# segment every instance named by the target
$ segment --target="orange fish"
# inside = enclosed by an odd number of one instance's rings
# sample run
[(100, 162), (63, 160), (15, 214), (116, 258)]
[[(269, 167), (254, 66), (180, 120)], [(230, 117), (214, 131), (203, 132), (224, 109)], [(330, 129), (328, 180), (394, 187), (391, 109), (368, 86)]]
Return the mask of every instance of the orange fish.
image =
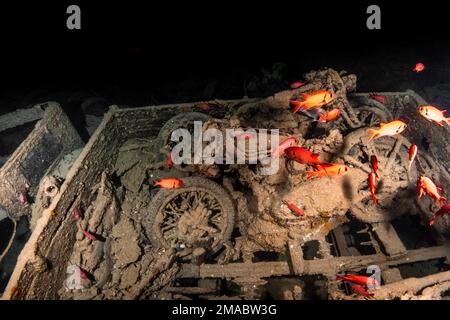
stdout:
[(417, 63), (414, 68), (413, 71), (417, 73), (421, 72), (425, 69), (425, 65), (422, 63)]
[(367, 286), (378, 286), (380, 285), (377, 279), (365, 276), (355, 275), (347, 275), (345, 276), (337, 276), (336, 280), (352, 282), (360, 285)]
[(417, 154), (418, 149), (416, 145), (414, 144), (412, 144), (409, 150), (409, 163), (408, 170), (410, 170), (412, 164)]
[(290, 84), (290, 88), (293, 89), (299, 88), (300, 87), (304, 85), (305, 83), (298, 81), (299, 82), (294, 82)]
[(324, 90), (320, 90), (310, 94), (301, 94), (304, 101), (298, 101), (290, 100), (291, 104), (295, 106), (293, 112), (295, 114), (298, 110), (303, 111), (313, 108), (317, 108), (327, 104), (331, 102), (335, 98), (332, 92)]
[(293, 203), (288, 203), (287, 201), (283, 200), (282, 201), (291, 211), (300, 216), (304, 216), (305, 214), (304, 212)]
[(433, 217), (430, 221), (429, 225), (432, 226), (434, 224), (437, 217), (442, 217), (443, 219), (444, 215), (445, 215), (450, 213), (450, 204), (448, 204), (444, 206), (435, 213)]
[(314, 177), (314, 176), (318, 177), (331, 176), (342, 176), (346, 175), (349, 171), (349, 167), (343, 164), (327, 164), (323, 164), (317, 165), (318, 170), (310, 172), (306, 172), (308, 176), (307, 179), (310, 179)]
[(373, 172), (369, 174), (369, 186), (372, 198), (375, 205), (377, 204), (377, 200), (375, 195), (375, 191), (377, 186), (377, 179), (375, 173), (373, 173)]
[(376, 156), (374, 155), (373, 154), (370, 158), (371, 168), (372, 166), (373, 171), (378, 179), (379, 176), (378, 175), (378, 161)]
[(164, 178), (166, 179), (161, 179), (153, 184), (154, 186), (158, 186), (162, 188), (169, 188), (167, 189), (175, 188), (179, 188), (183, 186), (183, 182), (181, 180), (174, 178)]
[(355, 285), (351, 286), (352, 290), (354, 290), (352, 291), (359, 295), (369, 297), (373, 297), (373, 294), (369, 293), (366, 288), (360, 285)]
[(445, 118), (445, 114), (447, 110), (439, 110), (438, 108), (431, 106), (420, 106), (418, 109), (419, 113), (424, 117), (431, 122), (435, 122), (437, 123), (441, 126), (443, 126), (443, 122), (447, 123), (447, 125), (450, 125), (450, 118)]
[(200, 103), (198, 106), (199, 108), (203, 110), (208, 111), (212, 108), (211, 107), (208, 103)]
[(82, 227), (80, 223), (79, 227), (82, 232), (86, 238), (90, 239), (89, 240), (95, 241), (98, 239), (95, 236), (87, 231), (85, 231)]
[(398, 134), (405, 130), (407, 126), (405, 123), (399, 120), (396, 120), (389, 123), (382, 123), (380, 124), (380, 128), (376, 130), (373, 129), (369, 129), (369, 133), (371, 134), (368, 141), (370, 141), (374, 138), (377, 139), (383, 136), (390, 136)]
[(386, 104), (386, 96), (372, 93), (369, 97), (372, 99), (377, 101), (383, 104)]
[(419, 185), (421, 189), (419, 192), (419, 200), (421, 196), (423, 191), (427, 193), (433, 200), (438, 201), (438, 207), (441, 208), (443, 202), (444, 202), (448, 201), (438, 193), (442, 191), (442, 189), (437, 187), (433, 182), (432, 180), (427, 177), (421, 176), (419, 179)]
[(318, 159), (320, 155), (311, 152), (306, 149), (296, 146), (292, 147), (290, 147), (285, 151), (286, 157), (295, 161), (302, 164), (316, 165), (323, 164), (323, 162), (322, 162)]
[(320, 114), (320, 117), (318, 121), (319, 123), (326, 122), (328, 123), (333, 121), (339, 118), (340, 114), (340, 109), (336, 108), (328, 112), (325, 112), (325, 114)]
[(296, 145), (298, 141), (299, 140), (295, 137), (291, 137), (289, 138), (288, 138), (281, 143), (275, 148), (274, 149), (272, 153), (272, 157), (277, 158), (281, 156), (285, 151), (288, 148)]

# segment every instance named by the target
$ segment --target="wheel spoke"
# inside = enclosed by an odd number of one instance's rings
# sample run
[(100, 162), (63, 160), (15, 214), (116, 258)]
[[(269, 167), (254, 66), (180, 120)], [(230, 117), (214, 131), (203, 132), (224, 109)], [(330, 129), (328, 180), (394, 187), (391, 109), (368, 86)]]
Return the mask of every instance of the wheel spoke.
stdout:
[(388, 160), (386, 164), (385, 169), (387, 171), (391, 170), (391, 169), (398, 154), (403, 143), (403, 138), (400, 136), (398, 136), (392, 149), (391, 152), (388, 153)]
[(174, 207), (172, 203), (168, 203), (168, 205), (167, 209), (169, 209), (173, 212), (177, 214), (182, 214), (183, 212), (179, 209), (181, 208), (175, 207)]
[[(178, 237), (178, 225), (183, 214), (188, 214), (186, 218), (195, 235), (208, 242), (208, 239), (216, 238), (220, 240), (219, 236), (226, 227), (226, 220), (223, 215), (223, 210), (219, 201), (208, 192), (198, 191), (191, 191), (178, 194), (172, 199), (167, 204), (163, 210), (163, 214), (165, 218), (161, 221), (160, 228), (161, 234), (164, 240), (169, 243)], [(192, 218), (192, 223), (188, 220)]]
[(210, 208), (209, 206), (210, 210), (214, 211), (215, 210), (220, 210), (221, 208), (220, 203), (219, 205), (216, 201), (214, 205), (215, 206), (210, 206)]
[(169, 224), (171, 225), (167, 225), (160, 228), (162, 229), (160, 229), (163, 234), (168, 234), (168, 233), (171, 229), (172, 231), (174, 227), (175, 229), (175, 225), (173, 224)]
[(177, 217), (181, 216), (181, 213), (179, 211), (175, 211), (173, 208), (167, 207), (165, 209), (166, 214), (173, 216), (177, 216)]

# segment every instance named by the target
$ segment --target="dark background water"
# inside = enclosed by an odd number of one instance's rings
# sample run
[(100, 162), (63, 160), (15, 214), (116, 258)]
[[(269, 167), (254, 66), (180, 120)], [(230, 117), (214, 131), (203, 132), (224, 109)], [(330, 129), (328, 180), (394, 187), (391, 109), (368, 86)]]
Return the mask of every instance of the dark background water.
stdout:
[[(366, 8), (372, 2), (315, 1), (278, 2), (269, 4), (251, 1), (244, 4), (236, 1), (154, 2), (145, 6), (142, 2), (132, 1), (113, 3), (98, 1), (60, 1), (32, 3), (19, 2), (1, 9), (0, 24), (2, 43), (0, 55), (0, 109), (4, 112), (20, 107), (28, 103), (53, 98), (57, 99), (76, 91), (85, 90), (119, 104), (141, 105), (183, 101), (195, 101), (210, 98), (240, 98), (244, 95), (266, 95), (285, 88), (292, 81), (299, 80), (306, 71), (323, 67), (330, 67), (358, 74), (358, 91), (400, 91), (409, 88), (417, 90), (436, 85), (450, 83), (450, 45), (448, 39), (447, 10), (442, 2), (428, 2), (418, 5), (408, 1), (376, 2), (381, 8), (382, 30), (370, 30), (366, 29)], [(244, 83), (255, 77), (261, 77), (263, 68), (270, 71), (276, 63), (282, 63), (281, 78), (252, 92), (244, 92)], [(79, 4), (82, 11), (82, 31), (70, 31), (65, 28), (66, 6), (73, 3)], [(411, 70), (418, 61), (426, 64), (426, 70), (418, 75)], [(214, 88), (205, 94), (206, 89), (212, 82)]]

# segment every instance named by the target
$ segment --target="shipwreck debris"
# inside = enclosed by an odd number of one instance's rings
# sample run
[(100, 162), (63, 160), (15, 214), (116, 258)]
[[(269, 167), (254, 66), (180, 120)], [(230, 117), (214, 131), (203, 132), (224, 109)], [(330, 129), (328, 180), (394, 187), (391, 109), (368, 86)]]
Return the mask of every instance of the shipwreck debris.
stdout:
[[(408, 128), (402, 134), (369, 141), (368, 129), (396, 119), (400, 110), (409, 120), (417, 118), (417, 105), (425, 105), (415, 93), (378, 93), (386, 99), (376, 99), (369, 93), (356, 93), (356, 76), (329, 69), (309, 72), (305, 77), (305, 84), (267, 98), (193, 103), (126, 109), (112, 107), (63, 182), (44, 194), (52, 199), (44, 208), (4, 294), (5, 299), (48, 298), (79, 299), (228, 299), (299, 299), (318, 298), (327, 299), (448, 298), (448, 266), (449, 262), (448, 231), (439, 219), (432, 228), (427, 223), (434, 213), (435, 205), (428, 199), (418, 202), (416, 198), (416, 182), (419, 175), (433, 176), (446, 191), (450, 181), (446, 167), (450, 162), (449, 149), (422, 148), (422, 138), (416, 130), (424, 125), (427, 138), (442, 146), (441, 136), (432, 134), (437, 129), (422, 120), (408, 121)], [(229, 128), (280, 129), (281, 142), (292, 140), (286, 147), (302, 146), (311, 155), (320, 155), (320, 162), (285, 157), (285, 150), (276, 153), (280, 162), (279, 171), (270, 177), (261, 174), (262, 163), (246, 164), (166, 164), (174, 145), (170, 134), (179, 127), (194, 132), (194, 121), (202, 121), (201, 130), (216, 129), (222, 132)], [(325, 113), (338, 109), (342, 117), (319, 124), (306, 113), (291, 113), (289, 103), (304, 94), (328, 90), (335, 98), (320, 106)], [(381, 288), (352, 287), (335, 280), (337, 274), (351, 274), (368, 277), (367, 268), (373, 265), (379, 266)], [(432, 241), (421, 247), (396, 227), (399, 219), (412, 216)], [(88, 279), (79, 289), (65, 290), (66, 268), (72, 265), (79, 267)], [(414, 268), (414, 263), (436, 263), (437, 267), (421, 278), (405, 277), (404, 265)], [(184, 182), (178, 188), (153, 188), (153, 182), (171, 178)], [(377, 204), (373, 203), (368, 177), (371, 173), (379, 175), (376, 192)], [(412, 145), (420, 146), (421, 154), (410, 164), (409, 151)], [(308, 172), (316, 172), (324, 168), (323, 178), (308, 180)], [(293, 205), (304, 214), (295, 216), (283, 202)], [(336, 177), (325, 171), (331, 167), (322, 163), (334, 165)], [(268, 157), (273, 151), (264, 146), (261, 152)], [(245, 145), (252, 141), (251, 136), (239, 140)], [(372, 160), (374, 156), (378, 160), (376, 170)], [(244, 150), (245, 158), (253, 156)], [(55, 282), (55, 287), (45, 286)]]

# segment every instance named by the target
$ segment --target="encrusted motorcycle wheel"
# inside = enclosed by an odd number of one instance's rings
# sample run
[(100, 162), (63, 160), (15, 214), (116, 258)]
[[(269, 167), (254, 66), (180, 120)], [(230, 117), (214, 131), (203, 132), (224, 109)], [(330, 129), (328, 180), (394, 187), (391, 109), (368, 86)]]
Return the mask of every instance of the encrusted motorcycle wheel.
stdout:
[[(348, 135), (345, 140), (342, 152), (342, 157), (345, 161), (353, 166), (353, 176), (359, 175), (359, 182), (352, 186), (352, 196), (353, 194), (351, 213), (358, 219), (367, 223), (390, 221), (403, 214), (417, 211), (415, 182), (417, 179), (417, 170), (408, 170), (408, 152), (410, 144), (404, 136), (390, 137), (385, 137), (368, 142), (368, 128), (363, 128), (355, 131)], [(376, 193), (377, 201), (377, 205), (373, 204), (367, 181), (368, 175), (371, 171), (370, 166), (370, 158), (373, 154), (377, 157), (379, 164), (379, 173), (380, 177), (378, 189)]]
[(354, 109), (364, 108), (368, 108), (380, 110), (389, 121), (394, 118), (390, 110), (382, 103), (373, 99), (370, 96), (366, 95), (364, 96), (355, 96), (349, 97), (349, 100)]
[(158, 153), (158, 161), (164, 161), (167, 157), (167, 155), (161, 153), (164, 149), (168, 154), (175, 143), (170, 140), (172, 132), (178, 129), (183, 128), (189, 130), (192, 134), (194, 130), (194, 122), (197, 121), (206, 122), (211, 118), (210, 116), (199, 112), (189, 112), (187, 113), (182, 113), (175, 116), (170, 119), (164, 124), (160, 130), (155, 143), (155, 149)]
[(198, 248), (203, 248), (210, 254), (216, 253), (231, 236), (234, 227), (235, 211), (232, 199), (225, 189), (213, 181), (203, 177), (189, 177), (183, 179), (183, 187), (175, 189), (162, 189), (154, 196), (150, 205), (148, 214), (143, 223), (148, 237), (153, 245), (160, 248), (169, 248), (173, 246), (188, 252)]
[(361, 106), (363, 107), (354, 108), (355, 112), (357, 115), (358, 119), (362, 125), (363, 126), (372, 127), (378, 125), (382, 122), (387, 123), (390, 119), (390, 115), (385, 112), (382, 110), (374, 107), (366, 106)]

